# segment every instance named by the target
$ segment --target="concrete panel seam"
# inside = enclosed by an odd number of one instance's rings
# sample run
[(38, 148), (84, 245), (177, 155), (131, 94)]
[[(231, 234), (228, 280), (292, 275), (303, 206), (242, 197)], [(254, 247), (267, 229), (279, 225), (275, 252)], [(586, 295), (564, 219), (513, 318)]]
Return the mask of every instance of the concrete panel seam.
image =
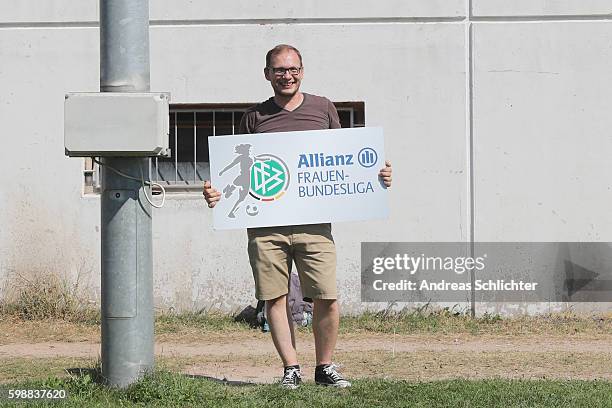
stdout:
[[(183, 20), (150, 20), (150, 26), (214, 26), (237, 25), (281, 25), (336, 24), (378, 24), (401, 23), (447, 23), (464, 22), (465, 16), (458, 16), (456, 17), (387, 17), (373, 18), (369, 17), (361, 18), (302, 18), (274, 19), (217, 19)], [(78, 21), (75, 22), (0, 22), (0, 28), (57, 28), (80, 27), (99, 27), (99, 21)]]
[(473, 56), (472, 49), (472, 28), (473, 6), (473, 0), (466, 0), (466, 10), (465, 45), (466, 98), (466, 136), (466, 150), (467, 190), (467, 197), (469, 201), (466, 207), (466, 219), (468, 226), (468, 241), (473, 243), (474, 239), (474, 197), (473, 190), (474, 186), (473, 179), (473, 93), (473, 71), (472, 60)]
[[(474, 258), (475, 210), (474, 177), (474, 155), (473, 122), (474, 118), (473, 111), (473, 98), (474, 100), (473, 77), (474, 70), (473, 61), (473, 34), (472, 13), (473, 7), (472, 0), (467, 0), (467, 18), (465, 30), (465, 48), (466, 92), (466, 142), (467, 196), (469, 202), (466, 207), (466, 218), (468, 225), (468, 241), (470, 244), (470, 256)], [(472, 317), (476, 317), (476, 305), (475, 292), (472, 290), (470, 294), (470, 313)], [(474, 287), (475, 276), (473, 268), (470, 271), (470, 281)]]
[(607, 14), (605, 15), (537, 15), (515, 16), (471, 16), (471, 21), (476, 22), (504, 23), (511, 22), (557, 22), (580, 21), (612, 21), (612, 14)]
[(473, 152), (473, 53), (472, 18), (473, 0), (467, 0), (466, 5), (466, 13), (467, 17), (465, 31), (465, 65), (466, 107), (465, 118), (466, 122), (465, 127), (466, 147), (467, 195), (469, 201), (466, 208), (467, 212), (466, 219), (468, 226), (468, 241), (474, 243), (474, 188), (473, 175), (474, 171)]
[(465, 16), (457, 16), (455, 17), (354, 17), (322, 18), (286, 18), (264, 19), (218, 19), (186, 20), (151, 20), (150, 24), (154, 26), (177, 25), (281, 25), (318, 24), (368, 24), (379, 23), (383, 24), (394, 23), (436, 23), (461, 22), (465, 20)]
[(471, 22), (466, 25), (466, 62), (466, 128), (467, 182), (467, 196), (469, 201), (467, 209), (468, 212), (467, 217), (469, 231), (468, 234), (468, 240), (474, 243), (475, 206), (474, 183), (474, 157), (473, 123), (474, 119), (473, 110), (474, 91), (473, 74), (473, 28)]
[[(433, 24), (481, 22), (491, 23), (538, 22), (599, 21), (603, 22), (612, 21), (612, 15), (559, 15), (555, 16), (545, 15), (515, 16), (473, 16), (470, 8), (467, 16), (447, 17), (408, 17), (354, 18), (315, 18), (293, 19), (238, 19), (184, 20), (150, 20), (150, 26), (165, 27), (200, 26), (227, 26), (250, 25), (342, 25), (377, 24)], [(78, 21), (72, 22), (0, 22), (0, 29), (80, 28), (99, 28), (99, 21)]]
[(92, 27), (99, 28), (99, 21), (80, 21), (78, 22), (27, 22), (5, 23), (0, 23), (0, 29), (29, 29), (52, 28), (87, 28)]

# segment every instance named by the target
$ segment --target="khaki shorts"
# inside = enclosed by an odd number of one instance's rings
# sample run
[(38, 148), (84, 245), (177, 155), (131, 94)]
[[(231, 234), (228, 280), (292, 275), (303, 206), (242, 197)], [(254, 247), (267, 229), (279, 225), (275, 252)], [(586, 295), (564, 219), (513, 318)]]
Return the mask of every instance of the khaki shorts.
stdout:
[(303, 297), (313, 299), (337, 299), (336, 278), (336, 256), (335, 245), (332, 237), (330, 224), (305, 225), (257, 228), (247, 229), (248, 239), (248, 252), (255, 282), (255, 297), (260, 300), (269, 300), (288, 294), (292, 265), (295, 261), (300, 281)]

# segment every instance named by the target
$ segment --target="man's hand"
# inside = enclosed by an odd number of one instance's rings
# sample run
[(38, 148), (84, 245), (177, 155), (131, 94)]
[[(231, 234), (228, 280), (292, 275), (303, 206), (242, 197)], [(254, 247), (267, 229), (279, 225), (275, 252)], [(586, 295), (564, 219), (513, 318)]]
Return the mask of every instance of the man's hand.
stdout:
[(221, 197), (221, 192), (218, 191), (212, 187), (210, 181), (206, 180), (204, 184), (203, 194), (209, 208), (213, 208), (220, 199)]
[(381, 169), (379, 173), (379, 177), (380, 177), (387, 188), (391, 187), (392, 181), (392, 170), (390, 161), (386, 160), (385, 163), (385, 167)]

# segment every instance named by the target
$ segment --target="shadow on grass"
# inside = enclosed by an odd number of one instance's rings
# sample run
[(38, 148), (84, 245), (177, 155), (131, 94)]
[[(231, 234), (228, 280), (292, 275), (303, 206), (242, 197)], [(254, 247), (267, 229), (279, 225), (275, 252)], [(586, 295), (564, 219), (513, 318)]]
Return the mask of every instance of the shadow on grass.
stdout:
[(256, 386), (260, 384), (251, 382), (237, 381), (233, 381), (226, 378), (221, 379), (209, 376), (202, 375), (182, 374), (182, 376), (192, 379), (205, 380), (214, 382), (223, 385), (242, 387), (249, 386)]
[(104, 378), (102, 375), (100, 364), (94, 367), (89, 367), (83, 368), (77, 367), (65, 369), (65, 370), (72, 378), (77, 379), (89, 378), (93, 383), (104, 385), (105, 383)]
[[(91, 382), (101, 385), (108, 385), (102, 374), (100, 367), (89, 367), (85, 368), (77, 367), (69, 368), (65, 370), (73, 378), (77, 380), (87, 378), (91, 380)], [(210, 381), (217, 384), (237, 387), (254, 386), (259, 384), (251, 382), (229, 380), (226, 378), (218, 378), (204, 375), (188, 374), (177, 374), (181, 377), (197, 380), (203, 380)], [(157, 371), (157, 370), (150, 373), (154, 376)]]

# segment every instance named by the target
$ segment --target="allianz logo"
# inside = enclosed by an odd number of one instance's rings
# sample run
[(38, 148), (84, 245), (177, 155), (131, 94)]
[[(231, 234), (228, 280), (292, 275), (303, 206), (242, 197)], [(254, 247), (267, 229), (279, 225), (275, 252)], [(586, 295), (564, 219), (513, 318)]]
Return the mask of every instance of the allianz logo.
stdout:
[[(307, 153), (299, 155), (298, 168), (326, 167), (347, 166), (352, 166), (354, 163), (354, 154), (343, 154), (329, 155), (322, 153)], [(369, 168), (375, 165), (378, 161), (378, 155), (376, 151), (369, 147), (363, 147), (356, 156), (360, 165), (365, 168)]]
[(300, 154), (298, 164), (298, 168), (307, 167), (307, 168), (314, 167), (348, 166), (354, 165), (353, 154), (326, 155), (323, 153), (310, 153), (308, 154)]

